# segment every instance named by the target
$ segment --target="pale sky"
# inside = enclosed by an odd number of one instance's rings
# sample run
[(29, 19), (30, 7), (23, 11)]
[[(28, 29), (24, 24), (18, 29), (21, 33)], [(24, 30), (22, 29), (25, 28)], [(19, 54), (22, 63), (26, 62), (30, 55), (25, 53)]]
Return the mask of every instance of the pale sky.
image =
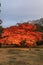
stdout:
[(0, 0), (1, 2), (1, 10), (2, 10), (0, 14), (0, 18), (1, 18), (3, 22), (2, 26), (3, 24), (3, 27), (8, 27), (12, 25), (15, 25), (17, 23), (26, 21), (31, 20), (40, 19), (42, 17), (43, 19), (43, 0)]

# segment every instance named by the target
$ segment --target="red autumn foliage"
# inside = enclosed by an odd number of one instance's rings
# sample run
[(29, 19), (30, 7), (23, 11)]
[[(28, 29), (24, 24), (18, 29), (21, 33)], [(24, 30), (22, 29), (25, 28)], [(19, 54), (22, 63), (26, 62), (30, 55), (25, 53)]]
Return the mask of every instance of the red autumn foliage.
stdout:
[(12, 26), (8, 28), (4, 28), (2, 34), (2, 38), (0, 39), (0, 43), (5, 44), (12, 44), (10, 43), (20, 45), (20, 43), (22, 40), (26, 40), (26, 44), (27, 46), (31, 46), (35, 45), (37, 41), (41, 41), (42, 39), (42, 35), (43, 33), (42, 32), (38, 32), (34, 31), (37, 30), (37, 26), (32, 24), (27, 23), (29, 24), (23, 23), (22, 24), (18, 24), (18, 26)]

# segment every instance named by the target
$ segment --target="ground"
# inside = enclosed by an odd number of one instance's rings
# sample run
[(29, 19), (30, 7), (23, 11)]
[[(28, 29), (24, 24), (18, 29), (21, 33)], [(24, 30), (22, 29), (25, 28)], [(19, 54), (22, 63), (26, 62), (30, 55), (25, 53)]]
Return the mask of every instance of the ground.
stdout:
[(43, 65), (43, 48), (0, 48), (0, 65)]

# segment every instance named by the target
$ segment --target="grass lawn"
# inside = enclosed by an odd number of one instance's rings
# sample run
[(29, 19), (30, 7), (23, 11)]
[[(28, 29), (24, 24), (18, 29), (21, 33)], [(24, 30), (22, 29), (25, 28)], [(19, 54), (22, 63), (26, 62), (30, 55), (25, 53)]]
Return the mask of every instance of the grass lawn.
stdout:
[(43, 65), (43, 48), (0, 48), (0, 65)]

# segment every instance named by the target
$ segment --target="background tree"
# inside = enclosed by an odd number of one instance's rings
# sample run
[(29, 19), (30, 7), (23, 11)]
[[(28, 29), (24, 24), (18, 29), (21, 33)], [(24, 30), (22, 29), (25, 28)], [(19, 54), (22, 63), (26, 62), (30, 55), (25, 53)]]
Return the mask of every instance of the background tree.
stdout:
[(3, 27), (1, 25), (2, 24), (2, 20), (0, 20), (0, 36), (0, 38), (2, 33)]
[(0, 24), (2, 24), (2, 20), (0, 18)]
[(37, 30), (35, 31), (43, 32), (43, 26), (42, 26), (39, 24), (34, 24), (37, 26)]

